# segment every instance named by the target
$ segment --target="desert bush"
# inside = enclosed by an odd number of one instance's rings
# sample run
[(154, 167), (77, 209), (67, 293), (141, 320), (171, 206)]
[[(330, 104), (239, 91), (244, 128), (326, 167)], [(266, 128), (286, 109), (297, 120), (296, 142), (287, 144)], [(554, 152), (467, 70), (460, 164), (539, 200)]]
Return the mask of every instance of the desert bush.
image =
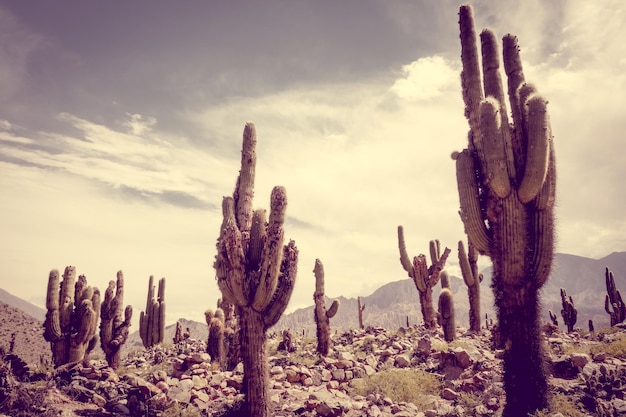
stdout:
[(594, 346), (590, 349), (590, 354), (595, 354), (603, 352), (610, 356), (622, 359), (626, 359), (626, 337), (623, 336), (618, 339), (613, 341), (605, 344)]
[(354, 394), (359, 395), (366, 396), (370, 394), (381, 394), (390, 398), (395, 402), (409, 402), (414, 404), (421, 410), (425, 404), (425, 396), (432, 395), (439, 395), (441, 384), (437, 376), (421, 370), (403, 369), (390, 369), (369, 376), (365, 378), (353, 380), (352, 385), (354, 390)]
[(556, 393), (549, 398), (549, 405), (547, 409), (537, 411), (532, 415), (535, 417), (549, 417), (558, 413), (564, 417), (585, 417), (587, 414), (581, 411), (579, 404), (572, 401), (572, 398), (562, 393)]

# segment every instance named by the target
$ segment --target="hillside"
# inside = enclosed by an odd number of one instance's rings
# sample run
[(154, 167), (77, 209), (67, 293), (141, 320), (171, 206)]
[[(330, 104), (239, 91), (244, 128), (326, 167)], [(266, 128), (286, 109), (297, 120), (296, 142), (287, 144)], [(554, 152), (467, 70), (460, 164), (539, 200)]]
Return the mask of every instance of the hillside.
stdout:
[(27, 314), (22, 310), (4, 302), (0, 302), (0, 345), (4, 348), (6, 352), (9, 352), (13, 333), (15, 334), (14, 353), (30, 364), (39, 364), (40, 359), (51, 362), (51, 355), (49, 344), (43, 339), (43, 322)]

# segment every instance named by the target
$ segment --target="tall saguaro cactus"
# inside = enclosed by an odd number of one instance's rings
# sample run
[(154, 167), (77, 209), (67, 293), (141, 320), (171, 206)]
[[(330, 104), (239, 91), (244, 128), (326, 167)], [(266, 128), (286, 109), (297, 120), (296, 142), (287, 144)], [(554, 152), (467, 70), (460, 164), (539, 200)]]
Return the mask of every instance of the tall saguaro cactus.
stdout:
[(269, 381), (266, 348), (267, 330), (275, 325), (287, 306), (293, 290), (297, 271), (298, 251), (293, 240), (283, 247), (283, 226), (287, 204), (286, 190), (282, 187), (274, 187), (271, 194), (269, 221), (264, 210), (252, 210), (256, 161), (256, 132), (253, 123), (246, 123), (243, 136), (241, 168), (233, 195), (223, 199), (223, 221), (217, 243), (217, 253), (214, 265), (218, 285), (224, 298), (238, 307), (240, 331), (240, 345), (244, 368), (244, 382), (246, 415), (253, 417), (270, 416)]
[(100, 308), (100, 294), (98, 289), (87, 285), (86, 276), (80, 275), (76, 281), (76, 271), (74, 266), (66, 266), (60, 283), (58, 270), (52, 270), (49, 275), (46, 300), (47, 315), (44, 324), (44, 337), (46, 341), (50, 342), (55, 366), (80, 361), (97, 345), (97, 336), (96, 331)]
[(610, 317), (610, 325), (613, 326), (623, 322), (626, 318), (626, 304), (623, 302), (620, 291), (616, 288), (613, 272), (606, 266), (605, 273), (605, 277), (607, 292), (605, 299), (605, 310)]
[(120, 269), (117, 273), (115, 282), (111, 280), (105, 293), (104, 299), (101, 305), (100, 342), (109, 366), (115, 370), (120, 366), (121, 347), (127, 340), (132, 317), (132, 305), (125, 306), (123, 318), (122, 315), (124, 284), (124, 280), (123, 273)]
[(469, 305), (469, 314), (470, 330), (474, 332), (480, 332), (481, 328), (480, 293), (480, 284), (483, 279), (483, 275), (478, 273), (477, 261), (478, 253), (469, 240), (467, 253), (462, 241), (458, 242), (458, 257), (461, 270), (464, 281), (468, 289)]
[(542, 342), (539, 329), (539, 290), (548, 278), (552, 267), (554, 239), (554, 207), (556, 178), (555, 159), (546, 101), (525, 81), (516, 36), (506, 35), (503, 39), (504, 69), (508, 79), (508, 94), (514, 123), (509, 123), (500, 73), (500, 63), (496, 38), (492, 31), (484, 30), (480, 35), (483, 73), (482, 82), (472, 7), (464, 4), (460, 9), (460, 28), (462, 68), (461, 76), (465, 113), (470, 125), (469, 144), (462, 152), (453, 154), (456, 163), (461, 215), (469, 240), (480, 253), (489, 256), (493, 263), (493, 288), (497, 310), (499, 326), (507, 348), (504, 354), (504, 382), (507, 398), (504, 416), (525, 416), (547, 406), (547, 385)]
[(317, 351), (320, 355), (325, 356), (329, 354), (331, 340), (330, 335), (330, 318), (334, 317), (339, 307), (339, 300), (334, 300), (327, 311), (325, 303), (324, 278), (324, 268), (322, 262), (316, 258), (313, 270), (316, 282), (314, 296), (315, 307), (314, 308), (314, 319), (316, 324), (317, 334)]
[(148, 348), (163, 342), (165, 331), (165, 277), (159, 280), (157, 293), (155, 295), (154, 276), (149, 277), (147, 300), (146, 303), (146, 310), (140, 313), (140, 336), (143, 343), (144, 347)]
[(401, 263), (404, 269), (413, 280), (418, 291), (422, 315), (424, 322), (425, 328), (435, 328), (437, 321), (435, 311), (433, 306), (432, 295), (433, 288), (439, 281), (440, 275), (445, 265), (450, 249), (446, 247), (442, 255), (440, 252), (440, 244), (438, 240), (430, 241), (430, 253), (432, 265), (428, 267), (425, 255), (420, 254), (414, 258), (412, 264), (409, 258), (406, 247), (403, 230), (403, 226), (399, 225), (397, 230), (398, 234), (398, 243)]

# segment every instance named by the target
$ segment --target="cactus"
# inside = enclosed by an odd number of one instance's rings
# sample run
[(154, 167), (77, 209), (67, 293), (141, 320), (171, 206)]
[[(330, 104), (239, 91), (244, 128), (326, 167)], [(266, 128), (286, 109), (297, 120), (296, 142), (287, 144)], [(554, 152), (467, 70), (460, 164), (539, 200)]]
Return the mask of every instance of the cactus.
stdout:
[(610, 317), (610, 325), (613, 326), (623, 322), (626, 318), (626, 306), (622, 299), (620, 291), (616, 287), (613, 273), (606, 266), (605, 271), (605, 277), (607, 292), (605, 299), (605, 310)]
[(205, 318), (209, 328), (207, 344), (207, 352), (211, 356), (212, 362), (218, 364), (220, 369), (223, 369), (225, 365), (226, 355), (224, 332), (225, 328), (224, 321), (224, 312), (219, 308), (213, 313), (209, 308), (205, 312)]
[(589, 331), (593, 336), (595, 331), (593, 321), (594, 320), (590, 319), (588, 321), (588, 327)]
[(324, 270), (322, 262), (316, 258), (313, 272), (316, 280), (315, 291), (313, 296), (315, 304), (314, 311), (314, 319), (316, 324), (317, 334), (317, 352), (323, 356), (327, 356), (329, 352), (331, 340), (330, 335), (330, 318), (334, 317), (339, 307), (339, 300), (334, 300), (328, 310), (326, 309), (324, 287)]
[(577, 310), (574, 306), (573, 300), (571, 296), (568, 297), (564, 288), (560, 288), (560, 293), (562, 301), (562, 306), (561, 315), (563, 319), (564, 323), (567, 327), (568, 333), (571, 333), (577, 320)]
[(46, 302), (47, 313), (44, 325), (44, 337), (46, 341), (50, 342), (54, 364), (58, 366), (83, 360), (96, 345), (98, 338), (96, 332), (100, 309), (100, 293), (98, 289), (88, 286), (85, 275), (80, 275), (77, 281), (75, 267), (69, 266), (64, 269), (63, 280), (59, 282), (59, 270), (52, 270), (49, 275)]
[(219, 289), (224, 299), (234, 304), (238, 310), (240, 330), (240, 345), (244, 368), (245, 412), (249, 417), (270, 416), (269, 381), (266, 348), (267, 332), (278, 320), (288, 305), (296, 279), (298, 251), (293, 240), (283, 247), (283, 226), (287, 203), (286, 192), (283, 187), (276, 187), (272, 190), (270, 202), (271, 206), (268, 223), (265, 210), (252, 210), (256, 161), (256, 132), (253, 124), (249, 123), (245, 126), (243, 137), (241, 168), (233, 196), (223, 198), (223, 220), (217, 244), (217, 253), (214, 265)]
[(117, 272), (117, 281), (110, 281), (103, 301), (101, 305), (100, 342), (106, 358), (107, 362), (111, 368), (116, 369), (120, 366), (121, 347), (127, 340), (132, 317), (132, 306), (128, 305), (124, 310), (124, 317), (122, 317), (122, 313), (124, 286), (123, 272), (121, 270)]
[(165, 331), (165, 278), (160, 279), (158, 285), (158, 291), (155, 298), (155, 288), (153, 284), (154, 279), (151, 275), (149, 278), (147, 299), (146, 304), (146, 310), (141, 312), (139, 321), (140, 327), (140, 336), (143, 343), (144, 347), (149, 348), (163, 342)]
[(470, 331), (476, 332), (480, 332), (481, 326), (480, 297), (480, 284), (483, 279), (483, 275), (478, 273), (477, 261), (478, 253), (470, 241), (468, 244), (468, 250), (466, 253), (463, 241), (458, 241), (458, 257), (463, 279), (468, 289), (469, 305), (470, 306), (469, 313)]
[(504, 365), (504, 383), (506, 394), (504, 417), (526, 415), (547, 406), (547, 381), (543, 348), (539, 328), (539, 291), (548, 278), (552, 267), (554, 244), (554, 207), (556, 178), (555, 159), (546, 101), (525, 81), (516, 37), (507, 34), (503, 39), (504, 68), (508, 79), (508, 95), (512, 110), (513, 124), (509, 123), (500, 73), (500, 62), (494, 32), (485, 29), (480, 35), (483, 67), (483, 84), (482, 88), (472, 9), (468, 4), (460, 7), (460, 28), (462, 68), (461, 76), (465, 113), (470, 125), (468, 149), (454, 153), (462, 220), (469, 239), (479, 253), (489, 256), (493, 263), (493, 287), (499, 326), (505, 344)]
[(556, 314), (554, 314), (550, 309), (549, 312), (549, 316), (551, 320), (552, 324), (558, 328), (558, 320)]
[(446, 288), (450, 289), (450, 278), (448, 273), (445, 269), (440, 272), (440, 276), (441, 288)]
[(443, 329), (445, 342), (450, 342), (454, 340), (456, 335), (455, 334), (456, 330), (453, 300), (453, 294), (449, 288), (443, 288), (440, 293), (438, 303), (438, 309), (440, 324)]
[(445, 263), (450, 252), (450, 249), (446, 247), (443, 254), (440, 255), (440, 245), (438, 240), (430, 241), (430, 252), (432, 265), (428, 268), (425, 254), (421, 254), (415, 257), (411, 264), (406, 248), (403, 230), (403, 226), (398, 226), (398, 243), (401, 263), (404, 269), (413, 280), (418, 291), (422, 315), (426, 329), (436, 327), (436, 318), (435, 311), (433, 307), (432, 296), (433, 287), (437, 285), (441, 272), (445, 266)]
[(223, 366), (223, 370), (233, 370), (241, 360), (239, 344), (239, 329), (235, 305), (227, 300), (220, 298), (217, 302), (217, 308), (222, 310), (224, 313), (224, 350), (226, 357)]
[(360, 329), (364, 329), (363, 318), (363, 311), (365, 308), (365, 304), (362, 304), (361, 302), (361, 298), (359, 297), (357, 297), (358, 314), (359, 326)]

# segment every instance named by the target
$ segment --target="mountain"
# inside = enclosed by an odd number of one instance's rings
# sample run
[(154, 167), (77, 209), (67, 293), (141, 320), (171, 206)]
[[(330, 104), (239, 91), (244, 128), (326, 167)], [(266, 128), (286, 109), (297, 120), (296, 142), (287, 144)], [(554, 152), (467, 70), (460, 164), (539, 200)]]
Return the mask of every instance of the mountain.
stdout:
[(4, 290), (0, 288), (0, 302), (4, 303), (17, 308), (21, 310), (25, 313), (34, 318), (43, 322), (45, 320), (46, 310), (15, 296)]
[[(43, 322), (25, 312), (19, 308), (0, 301), (0, 345), (6, 352), (10, 351), (11, 342), (14, 336), (14, 343), (13, 352), (19, 356), (28, 363), (35, 365), (39, 364), (41, 359), (49, 363), (51, 362), (51, 352), (48, 344), (43, 337)], [(24, 301), (21, 305), (29, 304)]]
[[(606, 266), (614, 272), (617, 288), (626, 289), (626, 252), (615, 252), (601, 259), (594, 259), (566, 254), (556, 254), (552, 275), (542, 290), (542, 316), (544, 321), (549, 321), (548, 310), (554, 311), (562, 325), (560, 314), (561, 307), (560, 288), (564, 288), (573, 299), (578, 312), (576, 327), (587, 329), (588, 320), (592, 319), (596, 329), (609, 326), (609, 318), (604, 309), (604, 298), (606, 291), (604, 273)], [(370, 295), (361, 297), (361, 301), (366, 307), (363, 313), (363, 324), (379, 326), (391, 329), (406, 325), (407, 317), (411, 325), (422, 321), (417, 291), (411, 278), (387, 283)], [(278, 331), (285, 329), (303, 333), (307, 337), (315, 337), (315, 324), (313, 320), (313, 306), (294, 311), (282, 317), (273, 330)], [(339, 297), (340, 307), (335, 317), (331, 318), (331, 329), (340, 331), (358, 327), (358, 307), (356, 298)], [(458, 326), (469, 327), (469, 303), (466, 288), (461, 278), (450, 276), (451, 287), (454, 297), (456, 320)], [(490, 318), (495, 318), (492, 289), (489, 287), (492, 275), (491, 266), (482, 270), (485, 278), (481, 284), (481, 308), (483, 323), (486, 312)], [(439, 288), (434, 290), (433, 297), (435, 306)], [(326, 305), (330, 306), (332, 299), (326, 298)]]

